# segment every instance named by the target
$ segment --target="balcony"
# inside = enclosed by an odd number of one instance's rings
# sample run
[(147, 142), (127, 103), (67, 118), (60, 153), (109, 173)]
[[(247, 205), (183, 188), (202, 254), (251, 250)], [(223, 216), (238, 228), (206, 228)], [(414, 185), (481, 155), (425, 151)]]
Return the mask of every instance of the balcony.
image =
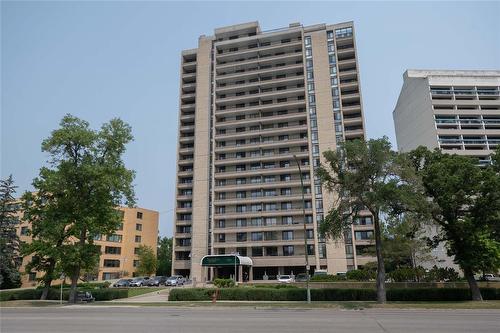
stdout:
[(224, 116), (231, 115), (244, 114), (248, 113), (252, 111), (267, 111), (278, 110), (283, 109), (296, 108), (300, 106), (305, 106), (305, 99), (299, 99), (291, 100), (290, 98), (285, 102), (280, 103), (276, 102), (267, 104), (263, 104), (252, 106), (246, 106), (239, 108), (234, 107), (232, 108), (227, 108), (224, 110), (216, 110), (215, 113), (218, 116)]
[(289, 139), (289, 140), (265, 142), (250, 143), (243, 145), (237, 145), (217, 147), (215, 149), (215, 153), (226, 153), (240, 151), (245, 151), (254, 150), (260, 148), (264, 149), (267, 148), (273, 148), (288, 147), (304, 145), (308, 143), (308, 138), (296, 138), (294, 139)]
[[(293, 202), (294, 201), (302, 201), (302, 195), (298, 193), (294, 195), (282, 195), (278, 194), (274, 196), (267, 196), (253, 197), (239, 198), (217, 199), (213, 202), (217, 205), (227, 205), (246, 204), (257, 203), (276, 202), (280, 202), (285, 200)], [(312, 199), (312, 194), (305, 194), (304, 197), (305, 200)]]
[[(226, 50), (222, 50), (218, 51), (216, 56), (217, 60), (230, 59), (230, 57), (246, 55), (250, 54), (264, 51), (268, 51), (279, 48), (286, 47), (289, 49), (294, 49), (298, 47), (302, 47), (302, 42), (301, 38), (290, 38), (290, 42), (286, 43), (281, 43), (281, 41), (272, 42), (259, 45), (255, 47), (249, 47), (251, 44), (243, 48), (238, 47), (238, 49), (233, 51)], [(248, 42), (251, 43), (251, 41)]]
[[(277, 175), (291, 173), (297, 173), (299, 168), (293, 166), (282, 168), (278, 166), (278, 167), (271, 168), (267, 169), (261, 168), (254, 170), (249, 169), (242, 171), (227, 172), (223, 172), (215, 173), (215, 179), (223, 179), (247, 177), (259, 175)], [(309, 170), (309, 166), (302, 166), (301, 168), (303, 172)]]
[[(298, 176), (296, 177), (292, 177), (292, 181), (280, 181), (265, 183), (250, 183), (250, 182), (243, 184), (229, 184), (221, 186), (216, 184), (214, 191), (217, 192), (222, 192), (235, 191), (245, 189), (243, 190), (261, 189), (281, 187), (285, 186), (288, 187), (294, 187), (301, 186), (301, 182)], [(310, 179), (306, 179), (304, 182), (305, 187), (312, 185)]]
[(215, 136), (216, 141), (228, 140), (232, 139), (248, 137), (252, 137), (260, 135), (275, 135), (288, 134), (299, 133), (307, 130), (307, 125), (305, 124), (303, 125), (299, 125), (284, 127), (279, 127), (266, 129), (262, 129), (250, 131), (236, 132), (231, 133), (222, 135), (220, 134)]
[[(293, 160), (295, 155), (300, 159), (309, 158), (309, 152), (292, 152), (290, 153), (286, 153), (280, 154), (278, 153), (271, 155), (248, 156), (240, 158), (236, 157), (228, 157), (224, 159), (219, 159), (215, 160), (215, 166), (222, 165), (233, 165), (246, 163), (261, 162), (274, 161), (289, 160)], [(295, 164), (295, 162), (292, 163)]]
[(262, 117), (259, 112), (257, 117), (250, 117), (242, 119), (237, 120), (219, 121), (216, 122), (215, 126), (218, 130), (220, 128), (231, 127), (236, 127), (240, 124), (244, 124), (247, 126), (272, 123), (283, 121), (295, 121), (304, 120), (308, 118), (306, 112), (290, 112), (285, 114), (278, 114), (270, 116)]
[(275, 72), (284, 71), (295, 71), (303, 69), (303, 64), (302, 63), (298, 64), (288, 64), (284, 66), (273, 67), (267, 68), (261, 68), (257, 67), (257, 68), (253, 70), (249, 70), (242, 72), (234, 73), (230, 73), (222, 75), (222, 74), (216, 76), (215, 78), (217, 82), (224, 80), (232, 79), (236, 78), (241, 79), (245, 77), (257, 75), (270, 74)]

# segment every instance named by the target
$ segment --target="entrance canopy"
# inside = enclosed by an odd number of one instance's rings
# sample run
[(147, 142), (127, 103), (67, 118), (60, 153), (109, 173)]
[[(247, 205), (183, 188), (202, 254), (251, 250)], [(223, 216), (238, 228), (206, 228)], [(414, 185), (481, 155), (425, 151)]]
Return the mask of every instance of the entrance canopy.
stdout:
[(244, 256), (232, 255), (207, 255), (202, 258), (201, 263), (202, 266), (210, 267), (231, 266), (252, 266), (253, 264), (252, 259), (248, 257)]

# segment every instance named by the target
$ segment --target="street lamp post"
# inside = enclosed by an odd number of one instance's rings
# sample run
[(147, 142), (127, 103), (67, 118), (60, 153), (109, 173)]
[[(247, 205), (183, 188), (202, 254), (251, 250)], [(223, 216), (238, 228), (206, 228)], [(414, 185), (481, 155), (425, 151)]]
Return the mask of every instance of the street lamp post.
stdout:
[(306, 279), (307, 299), (307, 303), (311, 303), (311, 298), (309, 282), (309, 273), (310, 269), (308, 255), (308, 245), (307, 236), (306, 219), (305, 206), (304, 187), (302, 174), (300, 164), (298, 159), (296, 155), (293, 155), (298, 167), (299, 171), (300, 179), (301, 183), (302, 201), (303, 218), (304, 238), (305, 251), (306, 273)]

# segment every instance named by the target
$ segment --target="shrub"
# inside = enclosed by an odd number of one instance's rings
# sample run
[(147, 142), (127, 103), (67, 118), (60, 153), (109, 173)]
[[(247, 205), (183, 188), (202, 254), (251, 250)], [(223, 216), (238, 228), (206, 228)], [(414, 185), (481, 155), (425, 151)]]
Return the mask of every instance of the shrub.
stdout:
[(459, 273), (454, 269), (450, 267), (442, 268), (444, 267), (439, 267), (435, 266), (425, 274), (425, 281), (458, 281), (460, 278)]
[[(23, 289), (19, 290), (4, 292), (0, 292), (0, 301), (19, 300), (35, 300), (40, 299), (42, 293), (42, 289)], [(90, 291), (97, 301), (103, 301), (129, 297), (128, 296), (128, 289), (104, 289), (95, 289)], [(60, 288), (50, 288), (47, 297), (48, 300), (60, 300)], [(63, 289), (63, 299), (66, 300), (69, 298), (69, 289)]]
[(234, 287), (235, 285), (235, 284), (234, 280), (230, 279), (217, 278), (216, 280), (215, 278), (213, 282), (214, 286), (215, 286), (219, 288), (225, 288)]
[(14, 290), (4, 291), (0, 292), (0, 301), (20, 300), (24, 300), (39, 299), (41, 295), (41, 291), (34, 289), (22, 289), (20, 290)]
[(311, 277), (310, 281), (317, 282), (329, 282), (344, 281), (346, 280), (346, 276), (332, 275), (317, 275)]
[(182, 289), (174, 289), (170, 291), (169, 296), (169, 301), (199, 301), (210, 300), (212, 295), (215, 291), (215, 289), (199, 288), (184, 288)]
[(375, 279), (376, 273), (376, 272), (369, 270), (351, 270), (346, 273), (346, 276), (347, 280), (364, 281), (368, 281), (372, 279)]
[[(304, 301), (306, 297), (306, 290), (303, 288), (228, 288), (220, 289), (218, 300), (249, 301)], [(407, 288), (403, 289), (387, 289), (387, 299), (390, 301), (462, 301), (471, 299), (471, 295), (469, 290), (464, 288)], [(311, 297), (313, 301), (376, 301), (376, 290), (372, 289), (311, 289)], [(169, 300), (174, 301), (197, 301), (210, 300), (216, 289), (193, 288), (185, 289), (175, 289), (171, 291)], [(484, 299), (489, 300), (500, 299), (500, 289), (490, 288), (483, 288), (481, 291)]]

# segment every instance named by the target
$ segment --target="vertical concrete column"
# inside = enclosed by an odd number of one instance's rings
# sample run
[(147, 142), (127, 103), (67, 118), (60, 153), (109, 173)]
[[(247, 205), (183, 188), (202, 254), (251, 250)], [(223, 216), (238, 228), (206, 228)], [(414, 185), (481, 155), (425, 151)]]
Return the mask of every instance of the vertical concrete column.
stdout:
[[(326, 162), (322, 154), (324, 151), (336, 149), (336, 143), (334, 123), (333, 104), (330, 76), (328, 69), (329, 65), (327, 46), (327, 38), (325, 30), (320, 30), (311, 33), (313, 63), (315, 88), (316, 106), (318, 129), (318, 137), (321, 163)], [(346, 271), (347, 267), (347, 262), (345, 256), (345, 244), (340, 240), (334, 243), (331, 240), (326, 242), (328, 272), (332, 273), (340, 271)], [(323, 199), (323, 209), (326, 214), (332, 207), (336, 194), (331, 193), (325, 188), (322, 189)], [(318, 232), (315, 225), (314, 231), (316, 239)], [(316, 246), (316, 258), (320, 257)], [(319, 259), (317, 264), (319, 267)]]
[(211, 59), (212, 39), (200, 36), (197, 57), (196, 94), (195, 101), (196, 105), (195, 112), (194, 164), (193, 177), (192, 223), (191, 276), (201, 280), (202, 278), (202, 270), (201, 261), (202, 257), (208, 254), (208, 246), (209, 194), (209, 183), (210, 129), (211, 81)]
[(237, 267), (238, 271), (238, 282), (243, 282), (243, 266), (239, 266)]
[(249, 271), (249, 282), (253, 282), (253, 266), (250, 266)]

